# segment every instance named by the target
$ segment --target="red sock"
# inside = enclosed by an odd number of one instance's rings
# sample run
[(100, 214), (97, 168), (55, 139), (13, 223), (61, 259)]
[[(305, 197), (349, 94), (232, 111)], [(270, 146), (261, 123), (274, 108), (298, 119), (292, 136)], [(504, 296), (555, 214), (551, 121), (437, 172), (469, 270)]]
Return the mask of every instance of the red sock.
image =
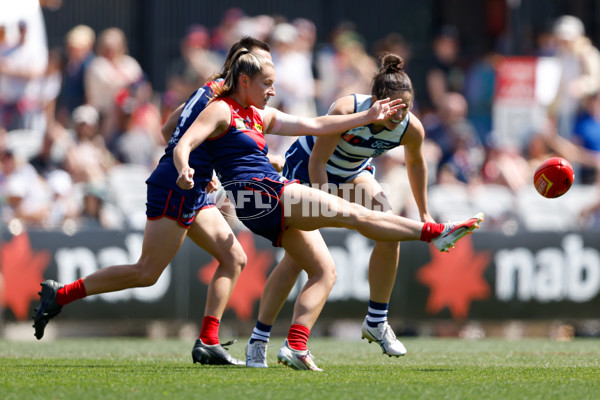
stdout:
[(420, 241), (424, 241), (429, 242), (434, 238), (438, 237), (442, 232), (444, 228), (444, 224), (436, 223), (426, 222), (422, 229)]
[(61, 288), (57, 290), (56, 299), (57, 303), (62, 306), (79, 299), (83, 298), (87, 296), (86, 290), (82, 279), (78, 279), (78, 280), (70, 284), (65, 285)]
[(210, 316), (204, 316), (201, 331), (199, 337), (204, 344), (210, 345), (214, 345), (219, 344), (219, 335), (218, 337), (220, 322), (216, 317)]
[(293, 324), (290, 329), (287, 337), (288, 341), (289, 347), (295, 350), (307, 350), (307, 344), (308, 338), (310, 334), (310, 329), (302, 325), (298, 324)]

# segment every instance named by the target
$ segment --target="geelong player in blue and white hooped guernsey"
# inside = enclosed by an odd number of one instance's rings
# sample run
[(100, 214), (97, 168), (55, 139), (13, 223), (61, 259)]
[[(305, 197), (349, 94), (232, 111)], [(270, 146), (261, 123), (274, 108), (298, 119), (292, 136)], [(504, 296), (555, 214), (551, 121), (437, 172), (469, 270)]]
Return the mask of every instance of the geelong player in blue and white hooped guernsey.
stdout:
[[(177, 184), (185, 190), (194, 188), (194, 171), (189, 164), (190, 153), (204, 142), (215, 169), (235, 199), (240, 199), (239, 193), (248, 192), (256, 195), (255, 201), (242, 201), (235, 204), (238, 215), (250, 230), (271, 240), (274, 245), (283, 247), (288, 255), (307, 272), (308, 278), (296, 301), (292, 323), (286, 339), (277, 356), (279, 361), (295, 369), (319, 370), (307, 348), (307, 341), (311, 330), (323, 307), (335, 281), (335, 266), (325, 243), (318, 229), (324, 227), (344, 227), (355, 230), (372, 240), (393, 242), (411, 240), (432, 241), (440, 251), (445, 251), (463, 236), (473, 231), (483, 219), (482, 215), (457, 223), (437, 224), (412, 220), (387, 213), (374, 211), (332, 195), (282, 178), (268, 161), (264, 134), (293, 135), (328, 135), (391, 118), (406, 106), (400, 99), (394, 100), (385, 99), (374, 102), (370, 110), (344, 115), (332, 115), (315, 118), (297, 118), (265, 106), (270, 97), (274, 96), (275, 68), (269, 59), (243, 49), (234, 55), (230, 70), (221, 89), (180, 140), (173, 153), (175, 165), (179, 173)], [(280, 263), (268, 278), (261, 300), (261, 309), (266, 303), (274, 319), (291, 289), (288, 279), (279, 285)], [(261, 350), (251, 353), (263, 359), (252, 366), (266, 366), (266, 343), (247, 347)], [(260, 310), (258, 323), (268, 332), (274, 320), (261, 320)]]
[[(338, 99), (330, 108), (329, 114), (341, 115), (359, 112), (369, 108), (374, 101), (382, 98), (401, 99), (407, 106), (389, 119), (349, 130), (340, 134), (317, 138), (312, 136), (300, 137), (287, 151), (283, 174), (289, 179), (296, 179), (327, 190), (323, 185), (332, 184), (339, 195), (345, 194), (351, 196), (347, 200), (359, 203), (367, 207), (391, 213), (391, 207), (382, 187), (375, 178), (375, 172), (371, 160), (398, 146), (404, 146), (408, 174), (414, 198), (423, 222), (435, 222), (428, 211), (426, 194), (427, 182), (427, 168), (422, 149), (425, 132), (421, 123), (410, 111), (414, 95), (411, 80), (405, 72), (405, 61), (394, 53), (380, 57), (380, 69), (373, 79), (371, 95), (355, 94)], [(406, 354), (406, 349), (396, 337), (387, 320), (388, 307), (398, 267), (400, 243), (376, 241), (369, 264), (370, 299), (366, 317), (362, 326), (362, 336), (370, 342), (375, 341), (380, 345), (384, 353), (391, 356), (400, 356)], [(347, 191), (340, 191), (340, 185)]]

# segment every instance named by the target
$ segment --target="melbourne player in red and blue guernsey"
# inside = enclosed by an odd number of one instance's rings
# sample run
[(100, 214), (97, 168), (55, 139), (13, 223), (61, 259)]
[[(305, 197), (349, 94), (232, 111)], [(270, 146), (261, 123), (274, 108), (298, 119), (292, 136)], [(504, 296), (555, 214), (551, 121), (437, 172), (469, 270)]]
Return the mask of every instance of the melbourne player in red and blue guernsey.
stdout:
[[(193, 361), (205, 364), (243, 365), (244, 362), (231, 357), (219, 342), (218, 332), (221, 318), (239, 275), (246, 262), (246, 256), (240, 244), (221, 214), (208, 199), (205, 188), (214, 174), (204, 147), (200, 146), (190, 154), (190, 163), (195, 170), (195, 185), (193, 190), (183, 190), (176, 183), (178, 174), (173, 162), (173, 149), (212, 97), (212, 89), (217, 83), (213, 82), (198, 89), (169, 119), (162, 131), (169, 143), (158, 165), (147, 181), (147, 220), (141, 256), (136, 264), (107, 267), (65, 286), (51, 280), (42, 283), (41, 300), (34, 316), (35, 337), (41, 339), (48, 321), (59, 313), (64, 305), (89, 295), (154, 284), (180, 247), (186, 235), (218, 260), (219, 265), (209, 285), (201, 331), (192, 351)], [(249, 48), (270, 58), (269, 45), (247, 36), (233, 45), (222, 72), (217, 77), (225, 75), (230, 65), (231, 56), (240, 48)]]

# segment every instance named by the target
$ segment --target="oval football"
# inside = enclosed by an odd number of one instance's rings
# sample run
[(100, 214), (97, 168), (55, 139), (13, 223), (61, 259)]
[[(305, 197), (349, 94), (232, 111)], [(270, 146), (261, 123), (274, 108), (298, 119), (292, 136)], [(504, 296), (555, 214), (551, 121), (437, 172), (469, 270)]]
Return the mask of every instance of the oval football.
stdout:
[(534, 185), (537, 191), (543, 196), (547, 198), (556, 198), (561, 196), (568, 191), (573, 183), (574, 177), (574, 172), (570, 163), (565, 159), (561, 157), (552, 157), (541, 164), (536, 170), (534, 176)]

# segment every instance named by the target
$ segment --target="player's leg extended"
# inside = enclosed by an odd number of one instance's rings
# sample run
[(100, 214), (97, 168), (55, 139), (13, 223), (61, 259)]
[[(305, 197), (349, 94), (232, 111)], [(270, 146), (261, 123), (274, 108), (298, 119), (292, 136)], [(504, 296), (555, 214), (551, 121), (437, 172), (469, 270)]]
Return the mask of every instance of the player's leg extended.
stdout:
[(63, 306), (71, 302), (90, 295), (116, 291), (136, 287), (151, 286), (156, 282), (181, 245), (187, 232), (177, 221), (165, 218), (160, 218), (156, 220), (147, 220), (142, 247), (142, 253), (139, 259), (135, 264), (112, 266), (101, 269), (88, 276), (63, 286), (57, 282), (50, 280), (43, 283), (40, 293), (40, 302), (35, 311), (34, 318), (35, 337), (39, 340), (43, 337), (46, 326), (50, 319), (59, 314)]
[(373, 240), (389, 242), (416, 240), (431, 242), (441, 251), (447, 251), (461, 238), (477, 229), (484, 218), (481, 212), (466, 220), (441, 224), (424, 223), (387, 213), (370, 210), (360, 205), (349, 202), (320, 190), (297, 184), (288, 184), (285, 188), (281, 197), (283, 205), (286, 225), (292, 227), (303, 230), (313, 230), (325, 227), (343, 227), (356, 230), (364, 236)]
[(141, 256), (135, 264), (114, 266), (103, 268), (86, 277), (82, 278), (87, 295), (103, 293), (121, 290), (128, 288), (150, 286), (156, 282), (166, 267), (173, 258), (181, 246), (187, 232), (178, 222), (168, 218), (160, 218), (155, 220), (147, 220), (143, 240)]
[(282, 197), (286, 225), (303, 230), (313, 230), (325, 227), (343, 227), (356, 230), (364, 236), (375, 240), (388, 241), (420, 240), (423, 223), (394, 215), (373, 211), (354, 203), (349, 202), (339, 197), (327, 193), (323, 191), (298, 184), (290, 184), (285, 187)]

